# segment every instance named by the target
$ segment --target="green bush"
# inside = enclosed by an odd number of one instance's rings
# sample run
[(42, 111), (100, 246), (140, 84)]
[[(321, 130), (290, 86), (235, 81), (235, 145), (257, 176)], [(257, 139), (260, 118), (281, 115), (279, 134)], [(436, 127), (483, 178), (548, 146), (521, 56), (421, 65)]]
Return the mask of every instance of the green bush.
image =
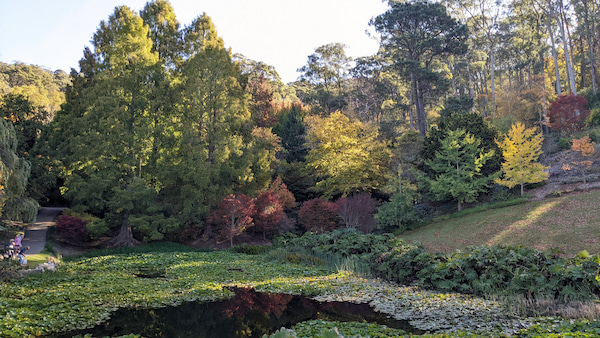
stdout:
[(600, 107), (599, 107), (592, 110), (591, 110), (590, 114), (586, 119), (586, 125), (589, 127), (599, 127), (600, 125)]
[(559, 150), (567, 150), (571, 148), (571, 139), (560, 137), (557, 143)]
[(389, 234), (378, 235), (370, 234), (366, 235), (350, 230), (337, 230), (331, 233), (319, 234), (308, 233), (300, 237), (289, 240), (286, 247), (287, 252), (303, 252), (312, 247), (312, 252), (316, 257), (330, 254), (342, 257), (356, 257), (358, 262), (366, 263), (373, 274), (404, 284), (415, 283), (424, 287), (431, 287), (443, 290), (471, 293), (482, 295), (524, 295), (528, 298), (543, 297), (551, 297), (566, 300), (586, 300), (600, 294), (600, 280), (596, 279), (600, 269), (600, 258), (596, 256), (566, 258), (562, 258), (555, 254), (521, 247), (471, 247), (463, 251), (458, 250), (452, 254), (429, 253), (422, 246), (410, 244)]
[(265, 253), (270, 250), (271, 250), (271, 246), (265, 245), (250, 245), (242, 244), (244, 245), (236, 246), (235, 247), (228, 249), (234, 252), (246, 254), (251, 255), (257, 255)]

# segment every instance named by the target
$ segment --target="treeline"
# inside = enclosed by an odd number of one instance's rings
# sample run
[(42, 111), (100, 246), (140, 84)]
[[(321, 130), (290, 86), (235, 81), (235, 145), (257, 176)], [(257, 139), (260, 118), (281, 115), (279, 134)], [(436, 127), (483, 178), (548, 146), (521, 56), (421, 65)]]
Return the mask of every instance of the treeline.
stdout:
[[(154, 0), (137, 13), (125, 6), (117, 7), (109, 19), (101, 22), (76, 70), (66, 80), (61, 72), (51, 73), (32, 66), (4, 65), (1, 80), (6, 79), (0, 110), (15, 137), (0, 146), (24, 163), (16, 167), (2, 155), (3, 177), (14, 177), (19, 189), (4, 188), (5, 197), (21, 201), (47, 203), (65, 199), (73, 211), (60, 226), (80, 241), (110, 235), (115, 247), (160, 240), (190, 241), (202, 237), (228, 241), (248, 230), (267, 237), (283, 232), (326, 231), (339, 227), (359, 228), (367, 232), (378, 226), (384, 230), (401, 230), (425, 220), (435, 204), (451, 202), (458, 209), (485, 196), (489, 200), (505, 198), (509, 189), (543, 181), (548, 177), (539, 161), (543, 140), (541, 133), (558, 132), (570, 141), (573, 132), (600, 124), (600, 104), (588, 72), (595, 70), (591, 63), (579, 68), (579, 95), (558, 96), (546, 90), (553, 59), (541, 48), (505, 60), (499, 40), (506, 28), (515, 44), (519, 34), (531, 33), (526, 20), (514, 21), (514, 14), (490, 16), (473, 12), (478, 6), (465, 3), (390, 3), (389, 10), (369, 22), (382, 37), (379, 54), (351, 61), (340, 43), (318, 47), (301, 69), (300, 81), (284, 85), (273, 67), (232, 53), (220, 38), (209, 16), (203, 14), (182, 28), (168, 1)], [(39, 82), (36, 88), (50, 91), (52, 82), (65, 99), (58, 112), (21, 88), (18, 80), (29, 66)], [(544, 46), (545, 35), (562, 27), (553, 15), (530, 40)], [(592, 137), (574, 142), (589, 155), (597, 134), (591, 133)], [(3, 217), (26, 221), (31, 218), (16, 218), (6, 203)], [(581, 161), (569, 163), (585, 172), (587, 166)], [(592, 33), (580, 37), (593, 40), (598, 32)]]

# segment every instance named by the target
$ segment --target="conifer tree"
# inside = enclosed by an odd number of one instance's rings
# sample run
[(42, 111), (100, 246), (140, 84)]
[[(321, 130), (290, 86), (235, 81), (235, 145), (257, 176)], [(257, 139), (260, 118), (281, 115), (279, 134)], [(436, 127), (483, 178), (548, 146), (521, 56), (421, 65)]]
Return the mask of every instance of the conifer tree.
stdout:
[(425, 165), (429, 167), (433, 173), (432, 177), (419, 176), (419, 180), (423, 188), (429, 192), (435, 200), (441, 201), (451, 198), (458, 202), (458, 211), (462, 210), (462, 203), (475, 201), (480, 193), (484, 191), (497, 176), (497, 174), (486, 176), (481, 173), (482, 166), (494, 155), (494, 151), (482, 152), (479, 148), (480, 141), (462, 129), (449, 131), (447, 135), (441, 142), (441, 146), (433, 160), (426, 160)]
[(498, 145), (502, 150), (504, 161), (502, 164), (502, 171), (505, 177), (496, 179), (495, 183), (511, 188), (517, 185), (521, 186), (521, 196), (524, 194), (524, 184), (542, 182), (548, 178), (547, 168), (537, 161), (542, 152), (541, 149), (543, 138), (541, 134), (537, 133), (535, 128), (525, 129), (524, 124), (519, 122), (513, 125), (507, 136), (502, 142), (496, 141)]

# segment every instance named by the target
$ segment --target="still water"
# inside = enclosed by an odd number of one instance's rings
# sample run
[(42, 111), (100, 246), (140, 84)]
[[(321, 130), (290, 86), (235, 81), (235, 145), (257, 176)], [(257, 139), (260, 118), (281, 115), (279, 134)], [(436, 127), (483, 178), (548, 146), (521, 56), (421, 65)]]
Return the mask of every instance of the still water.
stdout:
[(282, 327), (290, 328), (297, 323), (314, 319), (320, 319), (330, 321), (351, 321), (376, 323), (404, 330), (410, 333), (419, 334), (423, 333), (409, 325), (407, 321), (402, 321), (389, 318), (384, 314), (376, 312), (367, 304), (356, 304), (345, 302), (334, 302), (320, 303), (305, 297), (285, 294), (260, 293), (248, 288), (235, 288), (235, 297), (223, 301), (207, 303), (187, 302), (175, 307), (169, 307), (157, 309), (118, 309), (108, 321), (89, 329), (75, 331), (54, 335), (54, 337), (72, 337), (78, 335), (90, 334), (94, 337), (117, 336), (132, 334), (138, 334), (145, 337), (261, 337), (265, 334), (270, 334)]

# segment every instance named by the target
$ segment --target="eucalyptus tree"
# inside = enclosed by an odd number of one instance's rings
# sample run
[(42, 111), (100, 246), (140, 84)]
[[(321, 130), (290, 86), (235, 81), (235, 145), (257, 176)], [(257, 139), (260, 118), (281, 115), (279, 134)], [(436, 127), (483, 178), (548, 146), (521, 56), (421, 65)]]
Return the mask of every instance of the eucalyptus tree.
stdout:
[(416, 112), (417, 125), (420, 133), (423, 137), (427, 131), (427, 117), (425, 111), (425, 92), (434, 88), (436, 84), (441, 84), (443, 79), (438, 72), (433, 71), (433, 66), (439, 57), (450, 55), (463, 55), (467, 50), (466, 40), (468, 35), (467, 27), (448, 15), (445, 7), (441, 4), (418, 1), (407, 3), (390, 3), (390, 9), (386, 12), (370, 21), (370, 25), (374, 26), (376, 30), (381, 36), (381, 48), (383, 52), (394, 60), (394, 66), (411, 84), (411, 92)]
[(504, 9), (501, 1), (487, 0), (457, 0), (452, 2), (457, 9), (456, 10), (462, 12), (462, 15), (469, 28), (472, 41), (472, 48), (480, 48), (486, 51), (489, 63), (488, 63), (490, 78), (492, 113), (495, 118), (496, 111), (496, 104), (495, 100), (496, 92), (495, 84), (496, 68), (496, 56), (499, 39), (499, 26), (504, 14)]
[(341, 109), (345, 107), (344, 94), (344, 88), (352, 59), (345, 52), (346, 45), (339, 43), (331, 43), (316, 48), (314, 53), (308, 56), (307, 64), (297, 70), (302, 73), (300, 80), (308, 84), (312, 88), (304, 95), (299, 97), (306, 103), (314, 103), (319, 105), (328, 113)]
[[(587, 49), (586, 58), (590, 66), (592, 89), (594, 95), (597, 95), (597, 84), (596, 80), (599, 42), (600, 38), (600, 33), (598, 29), (600, 26), (600, 5), (598, 1), (582, 0), (572, 0), (571, 2), (574, 6), (575, 13), (578, 20), (578, 24), (577, 29), (580, 36), (584, 37), (587, 42)], [(585, 73), (581, 75), (585, 80)], [(584, 71), (582, 68), (582, 74)]]

